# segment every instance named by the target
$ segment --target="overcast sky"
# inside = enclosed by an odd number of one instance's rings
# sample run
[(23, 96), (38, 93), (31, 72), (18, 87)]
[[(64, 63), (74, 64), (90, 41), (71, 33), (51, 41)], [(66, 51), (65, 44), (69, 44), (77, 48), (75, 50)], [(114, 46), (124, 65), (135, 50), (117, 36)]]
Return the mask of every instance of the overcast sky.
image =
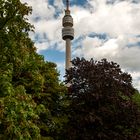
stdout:
[[(72, 57), (84, 57), (87, 59), (93, 58), (97, 60), (101, 60), (102, 58), (106, 58), (110, 61), (114, 61), (120, 64), (121, 68), (125, 71), (131, 74), (133, 78), (133, 84), (136, 88), (140, 90), (140, 0), (70, 0), (71, 4), (71, 13), (74, 20), (75, 38), (72, 43)], [(60, 73), (62, 78), (64, 74), (65, 54), (65, 42), (61, 39), (62, 19), (63, 15), (64, 17), (65, 0), (22, 0), (22, 2), (27, 2), (33, 8), (33, 12), (31, 16), (29, 16), (29, 20), (35, 27), (35, 32), (30, 35), (35, 44), (37, 48), (38, 53), (44, 55), (46, 61), (51, 61), (57, 63)]]

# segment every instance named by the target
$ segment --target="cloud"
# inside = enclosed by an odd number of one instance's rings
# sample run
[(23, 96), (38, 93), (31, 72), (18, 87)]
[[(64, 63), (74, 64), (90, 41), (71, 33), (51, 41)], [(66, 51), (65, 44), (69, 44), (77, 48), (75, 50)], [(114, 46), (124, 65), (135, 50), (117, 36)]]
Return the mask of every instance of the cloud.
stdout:
[(84, 8), (74, 7), (72, 9), (74, 12), (74, 17), (76, 20), (75, 27), (78, 35), (82, 34), (82, 33), (86, 34), (92, 31), (98, 33), (106, 33), (110, 35), (111, 36), (115, 37), (121, 34), (140, 34), (140, 25), (139, 27), (140, 21), (140, 4), (137, 4), (131, 3), (127, 1), (118, 2), (118, 3), (112, 5), (106, 4), (106, 1), (104, 0), (88, 0), (90, 5), (89, 6), (88, 8)]
[(58, 9), (62, 11), (64, 6), (63, 1), (64, 0), (54, 0), (54, 6), (58, 8)]
[[(120, 64), (122, 68), (126, 71), (130, 72), (134, 78), (134, 83), (136, 87), (140, 89), (140, 62), (139, 64), (140, 56), (140, 48), (139, 44), (140, 40), (139, 34), (140, 36), (140, 5), (139, 0), (87, 0), (84, 5), (71, 5), (71, 12), (74, 19), (75, 39), (73, 42), (73, 56), (79, 56), (79, 57), (83, 56), (88, 59), (92, 58), (100, 60), (98, 59), (106, 58), (111, 61), (114, 61)], [(29, 17), (30, 21), (35, 27), (35, 34), (31, 34), (31, 38), (35, 41), (35, 45), (39, 51), (49, 49), (53, 49), (61, 51), (65, 51), (64, 42), (61, 38), (62, 20), (63, 15), (64, 17), (64, 4), (62, 0), (54, 0), (51, 5), (49, 0), (23, 0), (21, 1), (26, 2), (33, 7), (33, 14)], [(103, 34), (106, 35), (106, 38), (100, 38), (99, 36)], [(90, 36), (93, 32), (97, 36)]]
[(52, 18), (55, 12), (55, 8), (53, 6), (49, 5), (49, 4), (48, 0), (21, 0), (24, 4), (25, 2), (30, 6), (32, 6), (33, 10), (32, 15), (30, 15), (29, 20), (30, 18), (30, 22), (31, 20), (33, 23), (36, 18), (43, 19), (47, 19), (47, 20)]
[(98, 59), (107, 58), (110, 60), (117, 62), (124, 68), (130, 71), (140, 71), (139, 58), (140, 60), (140, 47), (138, 46), (128, 47), (127, 44), (132, 43), (128, 41), (132, 41), (134, 43), (135, 40), (138, 40), (134, 37), (129, 39), (128, 37), (120, 35), (116, 38), (113, 38), (109, 39), (105, 42), (102, 40), (98, 38), (95, 38), (87, 37), (83, 40), (82, 41), (81, 47), (76, 49), (74, 53), (75, 56), (82, 56), (88, 59), (93, 58)]
[[(61, 38), (62, 18), (63, 14), (62, 12), (60, 13), (58, 11), (61, 9), (61, 12), (62, 10), (62, 6), (64, 7), (62, 0), (54, 0), (53, 4), (54, 4), (53, 6), (49, 4), (49, 1), (47, 0), (22, 0), (22, 2), (27, 2), (29, 6), (30, 5), (31, 5), (33, 9), (32, 15), (29, 16), (29, 22), (30, 22), (34, 25), (35, 29), (35, 34), (33, 34), (32, 32), (31, 37), (35, 43), (36, 48), (37, 46), (38, 52), (39, 52), (46, 49), (53, 48), (54, 48), (60, 51), (64, 51), (64, 47), (62, 47), (62, 44), (63, 42)], [(47, 43), (42, 43), (42, 42), (46, 42)], [(58, 13), (57, 15), (57, 11)]]
[(133, 84), (140, 92), (140, 72), (132, 72), (131, 74), (133, 78)]

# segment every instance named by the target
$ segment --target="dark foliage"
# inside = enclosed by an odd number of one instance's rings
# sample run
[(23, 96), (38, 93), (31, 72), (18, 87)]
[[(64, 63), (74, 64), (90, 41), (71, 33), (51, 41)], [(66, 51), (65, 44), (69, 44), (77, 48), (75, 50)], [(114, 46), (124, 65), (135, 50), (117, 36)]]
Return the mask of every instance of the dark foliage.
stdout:
[(69, 92), (70, 92), (68, 96), (70, 100), (69, 113), (70, 117), (69, 118), (69, 122), (67, 125), (66, 133), (65, 135), (67, 140), (136, 140), (140, 139), (140, 130), (139, 132), (140, 124), (140, 113), (137, 106), (133, 101), (132, 97), (135, 92), (135, 90), (132, 85), (132, 79), (130, 75), (121, 71), (119, 65), (113, 62), (109, 62), (105, 59), (98, 61), (94, 61), (92, 58), (89, 62), (83, 58), (77, 58), (72, 61), (73, 67), (67, 71), (67, 78), (66, 83), (70, 83)]

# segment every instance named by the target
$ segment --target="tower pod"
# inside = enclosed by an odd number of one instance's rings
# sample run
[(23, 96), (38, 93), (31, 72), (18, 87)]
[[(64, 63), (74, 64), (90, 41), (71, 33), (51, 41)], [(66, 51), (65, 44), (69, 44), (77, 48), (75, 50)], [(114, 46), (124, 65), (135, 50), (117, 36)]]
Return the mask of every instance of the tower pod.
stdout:
[(64, 27), (62, 30), (62, 36), (63, 40), (69, 39), (72, 40), (74, 39), (74, 29), (72, 27), (66, 26), (68, 27)]

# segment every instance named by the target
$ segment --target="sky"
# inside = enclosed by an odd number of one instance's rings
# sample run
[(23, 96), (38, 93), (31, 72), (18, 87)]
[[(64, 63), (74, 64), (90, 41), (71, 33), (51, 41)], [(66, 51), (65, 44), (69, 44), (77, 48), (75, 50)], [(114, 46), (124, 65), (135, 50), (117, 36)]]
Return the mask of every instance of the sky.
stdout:
[[(72, 58), (79, 57), (83, 57), (87, 59), (93, 58), (96, 60), (100, 60), (103, 58), (107, 58), (108, 61), (112, 61), (116, 62), (120, 65), (122, 70), (131, 74), (133, 78), (133, 83), (134, 87), (140, 91), (140, 0), (70, 0), (70, 6), (71, 14), (74, 20), (75, 39), (72, 42)], [(20, 0), (24, 3), (25, 2), (32, 7), (33, 10), (32, 15), (28, 16), (30, 22), (34, 25), (35, 29), (35, 33), (30, 33), (30, 36), (34, 42), (38, 53), (44, 55), (45, 60), (57, 63), (58, 70), (61, 74), (60, 79), (64, 80), (63, 78), (65, 71), (65, 43), (62, 39), (61, 35), (62, 25), (62, 19), (64, 15), (65, 3), (66, 0)]]

